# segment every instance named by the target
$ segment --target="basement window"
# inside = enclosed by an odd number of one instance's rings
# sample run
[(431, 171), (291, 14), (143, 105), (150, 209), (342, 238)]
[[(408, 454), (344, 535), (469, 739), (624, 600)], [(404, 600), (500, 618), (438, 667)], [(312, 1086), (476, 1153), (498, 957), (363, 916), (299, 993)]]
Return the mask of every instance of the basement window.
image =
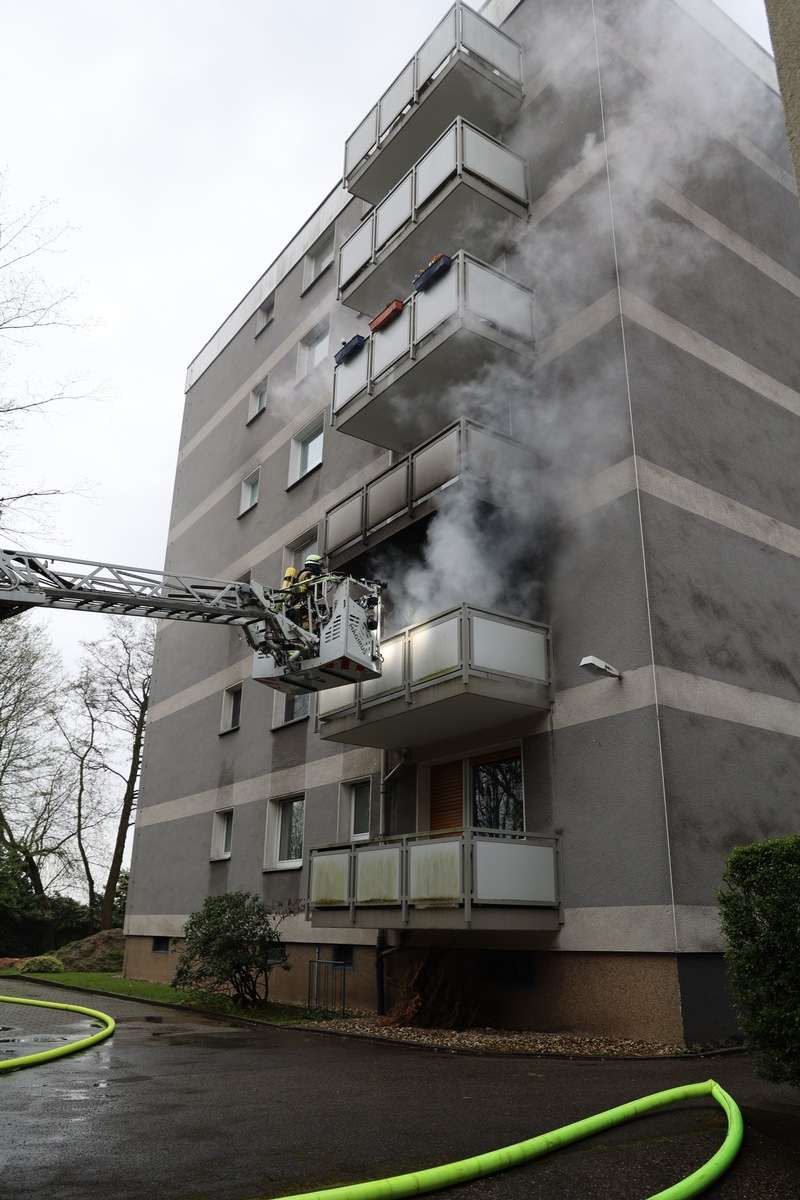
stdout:
[(168, 954), (170, 951), (170, 945), (171, 939), (166, 936), (154, 936), (152, 939), (151, 953), (156, 954)]

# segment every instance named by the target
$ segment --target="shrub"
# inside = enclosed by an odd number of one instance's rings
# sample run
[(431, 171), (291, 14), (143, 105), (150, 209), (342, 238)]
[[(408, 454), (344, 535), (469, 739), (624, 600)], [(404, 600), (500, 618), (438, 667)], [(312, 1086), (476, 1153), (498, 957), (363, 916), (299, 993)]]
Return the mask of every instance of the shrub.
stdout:
[(238, 1004), (248, 1005), (268, 998), (269, 972), (277, 965), (288, 970), (282, 938), (276, 927), (280, 922), (258, 896), (249, 893), (233, 892), (206, 898), (202, 908), (191, 916), (185, 927), (185, 942), (172, 981), (172, 987), (232, 995)]
[(63, 965), (59, 959), (51, 955), (43, 955), (31, 958), (23, 962), (19, 969), (20, 973), (60, 973), (64, 971)]
[(770, 1081), (800, 1085), (800, 833), (780, 838), (772, 838), (732, 850), (722, 877), (727, 887), (719, 893), (723, 932), (727, 945), (726, 954), (736, 1006), (746, 1044), (752, 1054), (757, 1073)]

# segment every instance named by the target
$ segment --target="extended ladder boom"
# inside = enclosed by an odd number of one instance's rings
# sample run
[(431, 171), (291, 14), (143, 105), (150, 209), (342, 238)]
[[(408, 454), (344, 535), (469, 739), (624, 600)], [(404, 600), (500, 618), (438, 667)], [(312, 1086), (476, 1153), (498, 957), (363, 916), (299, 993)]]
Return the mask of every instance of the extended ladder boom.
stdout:
[(240, 626), (254, 653), (253, 678), (291, 695), (379, 677), (382, 666), (377, 633), (380, 583), (327, 574), (288, 589), (265, 589), (259, 582), (227, 581), (5, 549), (0, 552), (0, 621), (34, 607)]
[(0, 621), (32, 607), (43, 607), (119, 615), (128, 615), (222, 624), (246, 625), (263, 620), (271, 605), (259, 584), (216, 580), (103, 563), (5, 550), (0, 552)]

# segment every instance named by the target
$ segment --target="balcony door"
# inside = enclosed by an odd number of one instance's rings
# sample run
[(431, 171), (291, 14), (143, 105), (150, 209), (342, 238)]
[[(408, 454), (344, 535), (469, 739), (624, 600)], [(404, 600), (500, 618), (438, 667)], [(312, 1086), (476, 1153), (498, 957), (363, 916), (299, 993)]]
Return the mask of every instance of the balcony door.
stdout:
[(464, 822), (463, 783), (463, 760), (457, 760), (430, 767), (430, 810), (429, 827), (432, 834), (441, 834), (454, 829), (462, 830)]

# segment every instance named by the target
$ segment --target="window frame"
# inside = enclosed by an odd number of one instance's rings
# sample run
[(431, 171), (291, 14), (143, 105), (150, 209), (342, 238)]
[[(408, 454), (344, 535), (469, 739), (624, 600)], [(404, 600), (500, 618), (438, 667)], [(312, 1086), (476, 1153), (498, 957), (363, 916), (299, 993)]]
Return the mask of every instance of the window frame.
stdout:
[[(509, 747), (496, 751), (470, 756), (467, 762), (467, 796), (469, 823), (474, 828), (493, 830), (502, 833), (524, 833), (526, 829), (526, 820), (524, 778), (521, 749), (517, 747)], [(479, 825), (477, 819), (475, 789), (475, 769), (496, 763), (509, 762), (513, 760), (519, 764), (519, 814), (521, 822), (519, 826), (499, 825)]]
[[(293, 436), (290, 445), (289, 478), (287, 486), (287, 490), (322, 466), (323, 461), (325, 426), (325, 414), (324, 410)], [(319, 440), (319, 459), (308, 466), (303, 467), (304, 450), (318, 438)]]
[[(283, 728), (284, 726), (293, 725), (310, 718), (311, 714), (311, 693), (299, 694), (293, 697), (280, 692), (276, 692), (273, 729)], [(290, 701), (306, 698), (308, 702), (307, 712), (294, 715), (287, 715), (290, 711)]]
[[(298, 352), (296, 378), (298, 382), (303, 379), (328, 358), (330, 351), (330, 317), (325, 317), (308, 331), (298, 342)], [(311, 349), (325, 338), (325, 351), (311, 363)]]
[(266, 410), (268, 398), (269, 384), (269, 373), (250, 392), (248, 410), (248, 417), (246, 423), (248, 425), (252, 422)]
[[(269, 863), (264, 869), (281, 870), (296, 870), (301, 868), (303, 864), (303, 855), (305, 847), (305, 795), (301, 793), (274, 799), (271, 803), (270, 824), (272, 828), (267, 830)], [(301, 836), (302, 840), (300, 858), (281, 858), (284, 829), (285, 814), (289, 807), (297, 804), (302, 804), (302, 819), (303, 823)]]
[(238, 518), (243, 516), (257, 506), (259, 498), (261, 465), (252, 471), (241, 481), (239, 509)]
[(261, 303), (256, 311), (256, 315), (255, 336), (257, 337), (274, 320), (275, 304), (275, 290)]
[(304, 269), (303, 294), (332, 266), (335, 260), (336, 249), (335, 226), (321, 235), (314, 244), (306, 253), (304, 260)]
[(209, 857), (211, 861), (226, 861), (231, 858), (232, 850), (232, 837), (235, 811), (231, 808), (215, 810), (213, 817), (211, 849)]
[(237, 731), (241, 726), (243, 681), (224, 689), (222, 699), (222, 708), (219, 732), (220, 736)]
[[(369, 841), (370, 833), (372, 802), (372, 779), (368, 777), (363, 779), (351, 781), (348, 785), (348, 841)], [(356, 800), (356, 790), (364, 787), (367, 789), (367, 808), (366, 812), (367, 820), (367, 830), (358, 834), (355, 830)]]

